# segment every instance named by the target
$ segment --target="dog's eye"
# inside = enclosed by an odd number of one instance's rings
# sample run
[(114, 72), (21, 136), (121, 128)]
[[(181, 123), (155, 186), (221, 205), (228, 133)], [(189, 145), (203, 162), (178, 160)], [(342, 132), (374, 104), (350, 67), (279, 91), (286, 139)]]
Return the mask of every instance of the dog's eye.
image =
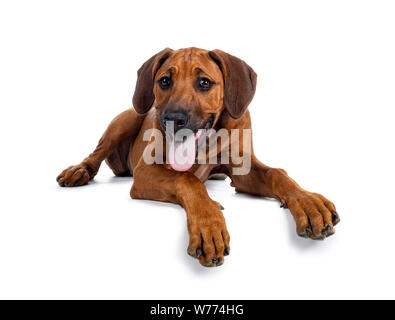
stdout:
[(170, 86), (171, 82), (171, 79), (169, 77), (165, 76), (161, 78), (160, 78), (158, 82), (160, 86), (162, 89), (166, 89)]
[(205, 91), (209, 90), (212, 85), (212, 83), (209, 79), (205, 78), (199, 78), (198, 81), (198, 88), (203, 91)]

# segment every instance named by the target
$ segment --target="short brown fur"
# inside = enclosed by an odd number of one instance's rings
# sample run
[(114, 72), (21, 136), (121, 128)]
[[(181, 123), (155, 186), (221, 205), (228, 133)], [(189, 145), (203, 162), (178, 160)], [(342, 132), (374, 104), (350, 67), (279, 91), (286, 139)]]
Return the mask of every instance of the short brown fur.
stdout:
[[(243, 192), (278, 199), (292, 214), (295, 220), (297, 234), (303, 237), (322, 240), (334, 233), (334, 227), (340, 220), (334, 205), (321, 195), (304, 190), (281, 169), (269, 167), (258, 160), (252, 150), (251, 157), (251, 169), (248, 175), (233, 175), (232, 170), (236, 165), (230, 160), (230, 164), (196, 164), (187, 172), (174, 171), (168, 164), (146, 164), (141, 157), (149, 141), (143, 141), (143, 134), (148, 129), (155, 128), (163, 131), (159, 120), (164, 111), (182, 107), (187, 109), (197, 128), (201, 128), (211, 115), (215, 116), (213, 127), (217, 130), (223, 128), (229, 131), (233, 129), (251, 129), (250, 112), (246, 110), (255, 93), (256, 83), (256, 75), (252, 68), (243, 61), (220, 50), (209, 51), (195, 48), (180, 49), (176, 51), (166, 48), (151, 58), (139, 70), (135, 93), (133, 99), (134, 108), (124, 111), (111, 122), (93, 153), (79, 164), (65, 169), (57, 178), (58, 183), (66, 188), (84, 185), (96, 175), (104, 159), (117, 176), (134, 175), (134, 181), (130, 194), (133, 199), (147, 199), (177, 203), (184, 207), (187, 214), (187, 223), (190, 238), (187, 252), (205, 266), (218, 266), (223, 264), (224, 258), (230, 251), (230, 239), (220, 205), (209, 197), (204, 182), (212, 176), (220, 174), (229, 176), (237, 192)], [(208, 92), (199, 92), (194, 85), (197, 75), (206, 77), (216, 83)], [(173, 84), (170, 90), (162, 90), (157, 84), (158, 79), (171, 74)]]

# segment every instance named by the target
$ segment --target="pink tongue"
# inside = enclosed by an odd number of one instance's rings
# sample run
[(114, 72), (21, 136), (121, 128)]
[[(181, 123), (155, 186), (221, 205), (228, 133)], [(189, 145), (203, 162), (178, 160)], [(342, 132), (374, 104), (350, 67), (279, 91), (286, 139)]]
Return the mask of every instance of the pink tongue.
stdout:
[(174, 137), (169, 144), (169, 151), (168, 153), (169, 157), (169, 161), (172, 168), (177, 171), (186, 171), (190, 169), (193, 165), (195, 161), (196, 149), (196, 139), (195, 135), (191, 134), (186, 138), (184, 142), (178, 142), (174, 141)]

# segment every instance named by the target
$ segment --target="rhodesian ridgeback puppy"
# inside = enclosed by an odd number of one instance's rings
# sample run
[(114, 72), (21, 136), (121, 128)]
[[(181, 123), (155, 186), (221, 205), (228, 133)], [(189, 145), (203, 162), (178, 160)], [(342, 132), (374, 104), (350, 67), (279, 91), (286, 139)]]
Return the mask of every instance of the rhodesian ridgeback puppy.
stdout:
[[(238, 58), (219, 50), (210, 51), (194, 48), (181, 49), (176, 51), (166, 48), (146, 61), (138, 71), (138, 77), (133, 98), (134, 107), (118, 115), (110, 124), (93, 152), (79, 164), (67, 168), (56, 178), (61, 187), (73, 187), (85, 185), (96, 175), (104, 159), (116, 176), (132, 175), (134, 179), (130, 194), (133, 199), (147, 199), (177, 203), (186, 210), (189, 235), (189, 244), (187, 252), (205, 266), (221, 266), (225, 256), (230, 253), (230, 238), (220, 204), (210, 198), (204, 184), (207, 179), (220, 175), (228, 176), (235, 191), (278, 199), (283, 207), (288, 208), (294, 217), (297, 234), (302, 237), (321, 240), (334, 234), (334, 227), (340, 220), (334, 205), (320, 194), (304, 190), (281, 169), (272, 168), (259, 161), (254, 154), (251, 146), (246, 152), (249, 159), (249, 168), (239, 175), (234, 172), (243, 164), (229, 156), (227, 160), (219, 157), (224, 143), (232, 148), (236, 140), (239, 145), (238, 154), (249, 141), (243, 138), (251, 127), (251, 117), (247, 108), (255, 94), (257, 75), (249, 65)], [(196, 157), (208, 155), (208, 151), (199, 147), (202, 140), (210, 139), (208, 134), (201, 134), (202, 130), (209, 131), (209, 129), (228, 132), (230, 138), (223, 139), (221, 147), (215, 149), (219, 162), (199, 164)], [(165, 138), (160, 144), (163, 148), (162, 152), (155, 150), (159, 158), (169, 156), (170, 161), (147, 163), (145, 157), (156, 139), (144, 136), (151, 128), (163, 133)], [(175, 158), (181, 146), (192, 146), (197, 149), (193, 156), (182, 163)], [(173, 135), (183, 129), (190, 129), (191, 135), (177, 142)], [(165, 128), (166, 123), (173, 123), (173, 131), (166, 135)]]

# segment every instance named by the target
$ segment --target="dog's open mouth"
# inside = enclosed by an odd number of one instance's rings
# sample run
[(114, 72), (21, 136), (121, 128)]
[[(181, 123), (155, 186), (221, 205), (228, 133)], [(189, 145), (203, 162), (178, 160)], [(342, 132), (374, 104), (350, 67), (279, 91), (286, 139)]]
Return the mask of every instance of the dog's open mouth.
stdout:
[(183, 172), (189, 170), (193, 166), (200, 147), (202, 143), (207, 136), (214, 123), (215, 115), (211, 115), (203, 128), (199, 129), (195, 132), (191, 130), (185, 131), (185, 134), (175, 134), (167, 135), (166, 139), (168, 148), (168, 161), (171, 167), (176, 171)]

